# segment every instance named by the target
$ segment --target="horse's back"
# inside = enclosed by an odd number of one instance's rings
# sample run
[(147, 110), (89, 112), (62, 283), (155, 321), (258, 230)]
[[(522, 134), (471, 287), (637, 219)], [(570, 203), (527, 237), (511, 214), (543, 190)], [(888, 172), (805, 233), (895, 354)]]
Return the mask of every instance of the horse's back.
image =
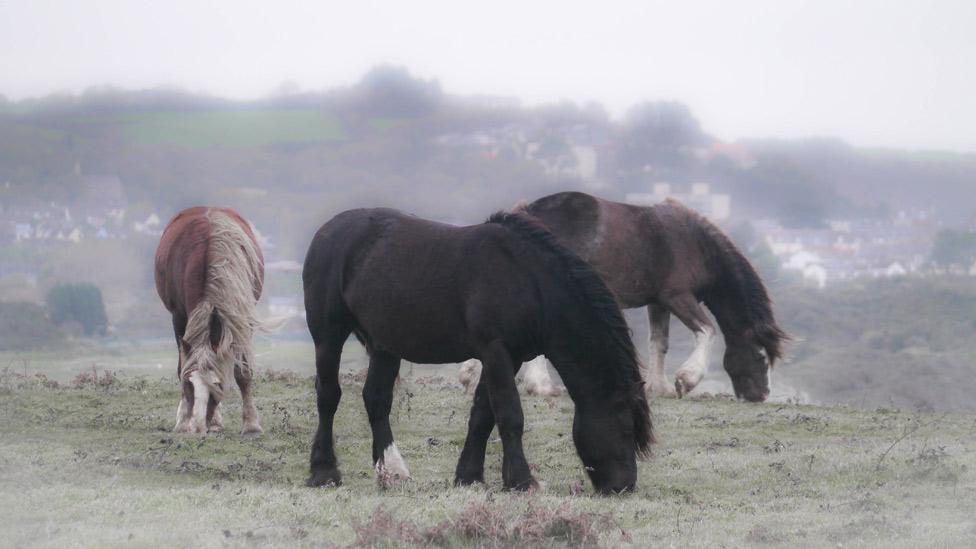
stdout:
[[(518, 292), (530, 292), (532, 281), (505, 250), (510, 236), (504, 228), (489, 224), (466, 227), (457, 227), (421, 219), (388, 209), (346, 211), (324, 225), (316, 235), (307, 257), (303, 274), (306, 293), (306, 312), (313, 330), (327, 325), (326, 318), (343, 308), (347, 309), (370, 344), (412, 361), (427, 363), (457, 362), (470, 357), (474, 344), (469, 336), (471, 331), (486, 331), (479, 325), (508, 326), (510, 317), (520, 314), (521, 303), (528, 299)], [(425, 334), (425, 340), (407, 334)], [(483, 333), (488, 338), (503, 335)]]
[(526, 211), (549, 229), (560, 242), (594, 267), (623, 307), (645, 306), (661, 289), (660, 282), (672, 268), (674, 260), (667, 245), (665, 231), (653, 212), (647, 208), (605, 200), (582, 192), (564, 192), (540, 198), (525, 207)]
[(155, 257), (155, 279), (157, 292), (167, 309), (172, 313), (181, 313), (186, 316), (203, 298), (205, 285), (207, 252), (210, 227), (206, 215), (207, 207), (192, 207), (179, 212), (167, 226), (161, 238)]
[[(259, 261), (263, 266), (263, 257), (255, 236), (249, 224), (234, 209), (200, 206), (185, 209), (178, 212), (165, 228), (155, 255), (155, 279), (157, 292), (169, 311), (187, 314), (203, 299), (206, 284), (212, 215), (224, 215), (231, 219), (253, 243)], [(263, 269), (259, 274), (259, 283), (263, 283)], [(260, 294), (260, 284), (255, 290), (257, 298)]]

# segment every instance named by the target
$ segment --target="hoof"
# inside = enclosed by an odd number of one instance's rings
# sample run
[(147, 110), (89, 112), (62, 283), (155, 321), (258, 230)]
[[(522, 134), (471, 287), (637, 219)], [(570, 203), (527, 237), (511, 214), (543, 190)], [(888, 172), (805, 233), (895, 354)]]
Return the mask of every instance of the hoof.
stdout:
[(470, 476), (465, 476), (463, 477), (459, 476), (455, 478), (454, 483), (455, 487), (471, 486), (477, 484), (485, 484), (484, 480), (483, 475), (476, 476), (472, 475)]
[(694, 376), (698, 379), (694, 379), (690, 373), (679, 372), (676, 376), (674, 385), (678, 398), (681, 398), (691, 392), (698, 384), (701, 380), (703, 376)]
[(263, 429), (257, 424), (252, 425), (245, 425), (241, 431), (241, 435), (246, 436), (250, 436), (255, 437), (259, 436), (263, 434)]
[(538, 482), (532, 477), (530, 477), (523, 481), (518, 482), (511, 486), (506, 487), (506, 490), (522, 492), (534, 492), (539, 490), (540, 486)]
[(341, 475), (337, 468), (330, 470), (313, 472), (306, 481), (306, 486), (311, 487), (332, 486), (337, 487), (342, 485)]
[(191, 422), (186, 422), (177, 425), (174, 429), (174, 432), (181, 433), (200, 434), (204, 434), (208, 432), (208, 428), (204, 425), (198, 425)]
[(674, 398), (680, 397), (676, 385), (669, 384), (665, 381), (658, 385), (649, 386), (647, 390), (648, 394), (655, 397)]

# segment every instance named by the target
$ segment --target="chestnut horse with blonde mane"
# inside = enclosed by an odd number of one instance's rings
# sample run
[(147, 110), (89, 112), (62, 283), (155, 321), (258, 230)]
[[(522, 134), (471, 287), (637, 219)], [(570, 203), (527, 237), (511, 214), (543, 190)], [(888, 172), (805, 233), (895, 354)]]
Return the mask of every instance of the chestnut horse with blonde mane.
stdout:
[(155, 281), (158, 294), (171, 315), (179, 354), (178, 373), (182, 388), (182, 398), (178, 408), (175, 431), (196, 433), (217, 432), (223, 428), (219, 407), (224, 395), (224, 389), (232, 374), (241, 392), (243, 403), (243, 434), (258, 434), (262, 432), (251, 393), (252, 369), (254, 362), (251, 338), (258, 323), (255, 316), (255, 307), (263, 288), (264, 260), (253, 231), (248, 223), (234, 210), (227, 208), (192, 207), (178, 213), (164, 231), (155, 258)]

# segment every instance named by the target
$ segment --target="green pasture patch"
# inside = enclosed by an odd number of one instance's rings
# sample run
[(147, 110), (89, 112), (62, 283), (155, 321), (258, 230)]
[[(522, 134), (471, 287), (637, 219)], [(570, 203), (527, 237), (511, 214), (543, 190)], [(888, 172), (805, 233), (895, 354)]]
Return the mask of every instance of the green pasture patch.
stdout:
[(159, 111), (116, 114), (94, 114), (75, 117), (71, 122), (75, 127), (106, 126), (118, 127), (127, 138), (144, 145), (169, 144), (193, 148), (217, 147), (240, 148), (250, 148), (277, 144), (340, 141), (347, 137), (340, 119), (330, 112), (314, 110), (224, 110), (220, 111)]

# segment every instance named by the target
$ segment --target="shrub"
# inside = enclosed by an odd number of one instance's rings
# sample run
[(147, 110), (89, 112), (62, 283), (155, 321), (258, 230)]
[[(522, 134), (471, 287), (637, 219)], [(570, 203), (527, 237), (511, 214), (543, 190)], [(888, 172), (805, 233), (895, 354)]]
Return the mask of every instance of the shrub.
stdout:
[(76, 323), (80, 326), (83, 333), (88, 336), (99, 335), (105, 335), (107, 328), (107, 319), (101, 291), (98, 287), (92, 284), (83, 283), (81, 284), (60, 284), (51, 289), (47, 296), (47, 307), (51, 320), (60, 326), (70, 323)]

